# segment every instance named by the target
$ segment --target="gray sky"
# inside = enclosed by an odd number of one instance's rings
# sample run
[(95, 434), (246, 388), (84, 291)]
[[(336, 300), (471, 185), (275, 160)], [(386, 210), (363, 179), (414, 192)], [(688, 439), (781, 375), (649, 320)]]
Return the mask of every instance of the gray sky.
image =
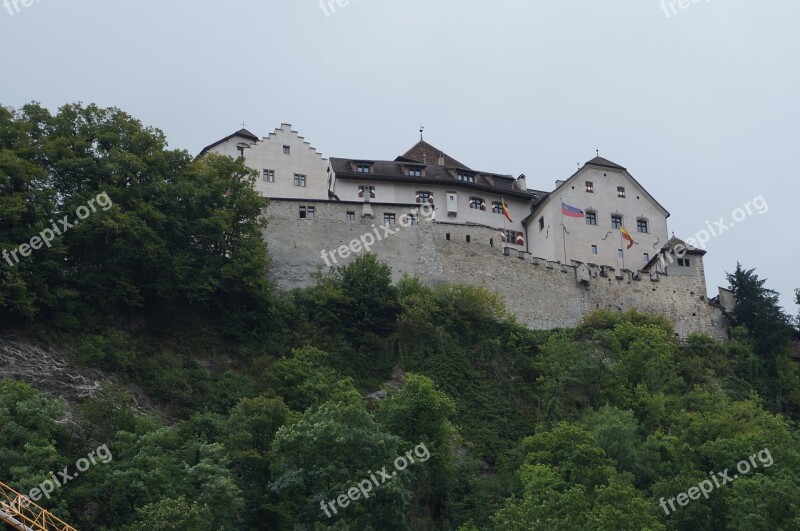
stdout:
[(247, 123), (247, 128), (262, 137), (283, 122), (290, 123), (325, 155), (393, 159), (417, 141), (420, 121), (426, 126), (425, 139), (475, 169), (528, 176), (529, 187), (552, 190), (555, 180), (567, 178), (596, 152), (626, 167), (672, 214), (668, 227), (684, 240), (723, 217), (727, 227), (735, 209), (762, 195), (769, 211), (750, 215), (707, 243), (706, 267), (710, 296), (739, 259), (782, 294), (782, 304), (792, 313), (798, 259), (797, 157), (800, 85), (800, 1), (704, 0), (663, 8), (659, 0), (474, 1), (470, 0), (350, 0), (346, 6), (321, 8), (318, 0), (249, 1), (166, 0), (34, 0), (31, 5), (0, 9), (0, 45), (5, 49), (0, 104), (17, 107), (34, 99), (53, 109), (73, 101), (118, 107), (167, 133), (171, 146), (196, 152)]

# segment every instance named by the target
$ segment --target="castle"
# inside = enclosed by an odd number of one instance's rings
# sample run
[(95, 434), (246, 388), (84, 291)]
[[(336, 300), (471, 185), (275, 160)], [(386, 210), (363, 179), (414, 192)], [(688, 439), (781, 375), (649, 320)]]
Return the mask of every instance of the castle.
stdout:
[(549, 192), (528, 188), (526, 175), (511, 176), (472, 169), (423, 140), (392, 161), (339, 158), (326, 159), (286, 123), (262, 139), (244, 128), (210, 145), (201, 152), (244, 157), (245, 164), (259, 173), (256, 189), (271, 200), (265, 234), (272, 263), (270, 274), (279, 286), (288, 289), (308, 285), (312, 272), (345, 262), (367, 248), (392, 267), (395, 280), (407, 273), (430, 285), (452, 282), (482, 286), (504, 295), (508, 307), (522, 323), (539, 330), (576, 325), (586, 313), (600, 308), (622, 311), (632, 308), (670, 318), (680, 338), (699, 331), (724, 340), (727, 334), (723, 308), (730, 309), (732, 294), (723, 288), (714, 299), (708, 300), (703, 262), (705, 252), (667, 234), (668, 213), (625, 168), (598, 155)]

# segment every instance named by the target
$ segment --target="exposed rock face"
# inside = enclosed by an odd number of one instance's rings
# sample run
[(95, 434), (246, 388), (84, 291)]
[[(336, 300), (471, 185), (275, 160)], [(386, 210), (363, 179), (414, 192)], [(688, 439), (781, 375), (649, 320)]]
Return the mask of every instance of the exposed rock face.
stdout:
[(43, 344), (15, 334), (0, 333), (0, 381), (7, 379), (16, 379), (32, 385), (52, 398), (61, 397), (70, 402), (79, 402), (94, 395), (99, 389), (102, 378), (101, 372), (71, 367), (61, 353)]

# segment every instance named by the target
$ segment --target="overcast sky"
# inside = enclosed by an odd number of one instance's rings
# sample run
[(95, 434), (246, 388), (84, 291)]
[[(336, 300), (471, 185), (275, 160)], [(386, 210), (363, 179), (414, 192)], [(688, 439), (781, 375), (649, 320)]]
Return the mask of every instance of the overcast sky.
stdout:
[(16, 108), (34, 99), (53, 109), (73, 101), (118, 107), (165, 132), (172, 147), (196, 152), (241, 127), (241, 123), (260, 137), (287, 121), (326, 156), (392, 159), (417, 142), (420, 122), (426, 126), (425, 139), (475, 169), (516, 175), (526, 173), (530, 188), (553, 190), (555, 180), (567, 178), (599, 149), (601, 155), (626, 167), (671, 214), (668, 228), (684, 240), (721, 218), (727, 227), (736, 209), (761, 196), (769, 208), (763, 215), (756, 210), (707, 243), (706, 270), (711, 297), (738, 261), (757, 270), (791, 313), (796, 313), (792, 292), (799, 286), (798, 127), (800, 120), (800, 3), (796, 0), (681, 0), (685, 8), (656, 0), (484, 0), (350, 0), (342, 8), (334, 1), (323, 10), (317, 0), (168, 0), (34, 0), (31, 5), (0, 9), (0, 42), (4, 51), (0, 103)]

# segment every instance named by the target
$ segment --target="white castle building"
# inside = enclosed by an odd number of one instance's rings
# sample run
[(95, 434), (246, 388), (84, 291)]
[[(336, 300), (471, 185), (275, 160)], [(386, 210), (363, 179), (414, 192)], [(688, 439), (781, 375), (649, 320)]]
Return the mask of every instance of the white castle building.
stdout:
[[(245, 164), (259, 173), (256, 189), (271, 200), (271, 223), (266, 235), (271, 255), (280, 273), (279, 284), (288, 287), (307, 284), (310, 270), (324, 265), (312, 256), (326, 245), (344, 243), (364, 225), (395, 225), (403, 214), (423, 204), (434, 209), (435, 219), (413, 239), (407, 235), (391, 243), (383, 242), (383, 257), (399, 274), (406, 272), (434, 282), (459, 280), (485, 285), (493, 282), (493, 266), (487, 265), (485, 273), (461, 273), (456, 277), (446, 271), (442, 243), (451, 241), (481, 246), (487, 251), (531, 260), (535, 264), (553, 264), (573, 268), (579, 285), (601, 277), (630, 283), (642, 280), (676, 282), (672, 294), (697, 299), (700, 308), (708, 307), (702, 251), (668, 235), (667, 219), (670, 214), (624, 167), (599, 156), (588, 161), (566, 180), (556, 182), (552, 192), (529, 188), (525, 175), (514, 176), (473, 169), (422, 139), (394, 160), (338, 158), (326, 159), (286, 123), (262, 139), (244, 128), (210, 145), (201, 152), (244, 157)], [(535, 327), (570, 325), (576, 315), (591, 309), (584, 300), (581, 307), (552, 322), (535, 310), (528, 321)], [(621, 309), (647, 305), (624, 296), (605, 294), (593, 306)], [(696, 329), (722, 336), (721, 312), (711, 311), (706, 325), (684, 327), (687, 333)], [(663, 300), (664, 313), (677, 321), (675, 300)], [(510, 289), (506, 298), (523, 313), (527, 310)], [(474, 255), (473, 247), (463, 247), (464, 258)], [(434, 259), (422, 252), (430, 247), (433, 240)], [(687, 321), (698, 317), (698, 310), (693, 306)], [(659, 300), (654, 287), (647, 296)], [(727, 304), (730, 295), (723, 290), (722, 297)]]

